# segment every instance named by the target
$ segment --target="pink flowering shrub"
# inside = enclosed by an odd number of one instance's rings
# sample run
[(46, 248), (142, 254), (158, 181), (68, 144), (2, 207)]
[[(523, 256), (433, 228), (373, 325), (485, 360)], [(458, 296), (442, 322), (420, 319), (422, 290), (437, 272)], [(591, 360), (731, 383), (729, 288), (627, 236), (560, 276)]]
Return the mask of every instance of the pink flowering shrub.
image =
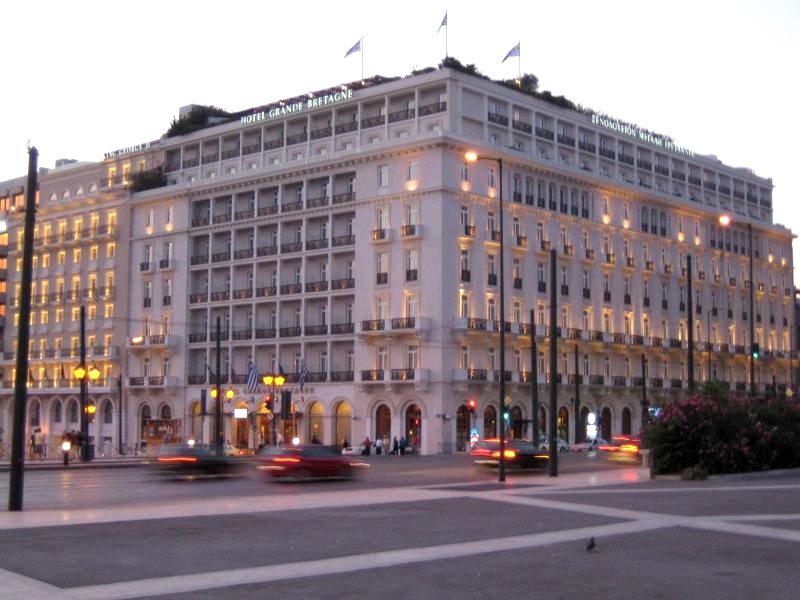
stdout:
[(712, 387), (707, 387), (703, 394), (669, 402), (663, 406), (662, 413), (645, 429), (645, 443), (652, 449), (655, 469), (659, 473), (676, 473), (690, 467), (699, 467), (711, 474), (753, 471), (781, 468), (800, 467), (800, 402), (784, 398), (752, 399), (727, 395)]

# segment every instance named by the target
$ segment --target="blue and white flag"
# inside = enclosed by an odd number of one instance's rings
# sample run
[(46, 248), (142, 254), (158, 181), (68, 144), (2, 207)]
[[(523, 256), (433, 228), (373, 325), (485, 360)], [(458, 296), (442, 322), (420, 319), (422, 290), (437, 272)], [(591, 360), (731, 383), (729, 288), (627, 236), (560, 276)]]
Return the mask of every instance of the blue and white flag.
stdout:
[(446, 27), (447, 25), (447, 10), (445, 14), (445, 15), (438, 29), (437, 30), (437, 34), (439, 33), (442, 27)]
[(247, 390), (251, 393), (257, 393), (259, 386), (259, 377), (258, 372), (254, 363), (251, 360), (248, 365), (247, 386)]
[(308, 374), (308, 370), (304, 359), (301, 359), (300, 365), (299, 382), (299, 389), (302, 393)]
[(521, 56), (520, 55), (520, 42), (518, 42), (507, 54), (504, 58), (502, 62), (504, 63), (508, 58)]
[(361, 51), (361, 39), (359, 39), (359, 41), (354, 44), (347, 52), (344, 57), (345, 58), (354, 53), (357, 52)]

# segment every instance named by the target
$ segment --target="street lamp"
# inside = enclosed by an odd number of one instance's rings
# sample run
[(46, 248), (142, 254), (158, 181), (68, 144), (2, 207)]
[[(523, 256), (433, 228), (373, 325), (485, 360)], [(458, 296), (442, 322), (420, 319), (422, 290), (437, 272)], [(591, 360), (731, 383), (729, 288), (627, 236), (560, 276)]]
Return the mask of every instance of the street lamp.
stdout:
[(503, 416), (506, 410), (505, 395), (505, 331), (504, 308), (505, 301), (504, 288), (504, 241), (503, 208), (502, 202), (503, 198), (503, 164), (501, 158), (479, 156), (475, 151), (467, 151), (464, 156), (467, 162), (473, 163), (479, 160), (492, 161), (498, 163), (499, 175), (499, 192), (498, 197), (500, 234), (499, 239), (499, 307), (500, 335), (499, 342), (500, 364), (499, 407), (501, 412), (499, 420), (499, 482), (505, 482), (505, 424)]
[[(97, 381), (101, 374), (100, 370), (94, 365), (88, 368), (85, 366), (85, 346), (82, 338), (81, 342), (82, 352), (82, 361), (73, 371), (73, 375), (80, 383), (80, 434), (80, 457), (82, 461), (91, 461), (93, 457), (92, 447), (89, 443), (89, 422), (96, 412), (96, 405), (88, 403), (88, 383)], [(81, 316), (82, 332), (85, 319), (85, 307), (81, 306)]]
[(275, 391), (277, 387), (278, 391), (284, 384), (286, 380), (285, 376), (281, 373), (277, 374), (270, 374), (263, 375), (262, 380), (265, 385), (270, 388), (270, 394), (272, 399), (271, 406), (271, 442), (273, 446), (277, 445), (276, 432), (276, 412), (275, 410), (276, 402)]
[[(754, 314), (754, 291), (753, 268), (753, 251), (752, 224), (747, 222), (748, 238), (749, 281), (749, 313), (750, 363), (749, 367), (750, 383), (750, 392), (751, 396), (755, 396), (756, 388), (754, 373), (754, 361), (757, 350), (757, 345), (755, 341)], [(722, 214), (718, 220), (721, 227), (728, 227), (732, 222), (732, 218), (726, 214)]]

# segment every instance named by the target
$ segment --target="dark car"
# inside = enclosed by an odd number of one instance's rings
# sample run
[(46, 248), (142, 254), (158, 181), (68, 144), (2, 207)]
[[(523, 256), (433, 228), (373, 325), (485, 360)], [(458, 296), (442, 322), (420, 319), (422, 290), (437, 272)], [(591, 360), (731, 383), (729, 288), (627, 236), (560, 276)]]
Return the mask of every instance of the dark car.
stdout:
[(348, 479), (354, 477), (358, 469), (368, 466), (363, 461), (342, 455), (335, 449), (317, 444), (303, 445), (282, 446), (277, 453), (274, 448), (268, 453), (260, 455), (264, 463), (258, 468), (265, 471), (273, 478), (288, 481), (302, 481), (328, 479)]
[[(513, 439), (507, 439), (505, 445), (505, 467), (512, 468), (524, 469), (546, 467), (549, 463), (549, 455), (545, 452), (538, 450), (529, 440)], [(499, 439), (489, 438), (478, 442), (469, 452), (475, 464), (492, 467), (499, 466), (500, 450)]]
[(213, 447), (205, 444), (175, 444), (162, 446), (154, 462), (155, 469), (161, 474), (179, 477), (211, 476), (216, 477), (234, 475), (240, 470), (240, 461), (225, 455), (218, 455)]

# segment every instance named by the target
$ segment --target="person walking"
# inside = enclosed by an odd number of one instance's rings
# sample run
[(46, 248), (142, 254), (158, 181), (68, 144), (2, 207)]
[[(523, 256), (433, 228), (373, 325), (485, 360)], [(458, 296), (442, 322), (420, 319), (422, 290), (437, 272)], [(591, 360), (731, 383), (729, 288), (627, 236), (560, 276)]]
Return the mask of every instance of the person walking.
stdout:
[(382, 453), (382, 440), (380, 436), (377, 436), (375, 442), (375, 451), (376, 455), (381, 455)]
[(405, 454), (406, 444), (406, 440), (405, 436), (402, 436), (399, 441), (399, 445), (400, 455), (404, 455)]
[(394, 436), (392, 443), (391, 452), (392, 455), (398, 455), (399, 453), (399, 444), (397, 436)]
[(367, 456), (371, 455), (370, 454), (371, 444), (370, 438), (367, 436), (363, 442), (362, 444), (364, 449), (363, 448), (362, 455)]

